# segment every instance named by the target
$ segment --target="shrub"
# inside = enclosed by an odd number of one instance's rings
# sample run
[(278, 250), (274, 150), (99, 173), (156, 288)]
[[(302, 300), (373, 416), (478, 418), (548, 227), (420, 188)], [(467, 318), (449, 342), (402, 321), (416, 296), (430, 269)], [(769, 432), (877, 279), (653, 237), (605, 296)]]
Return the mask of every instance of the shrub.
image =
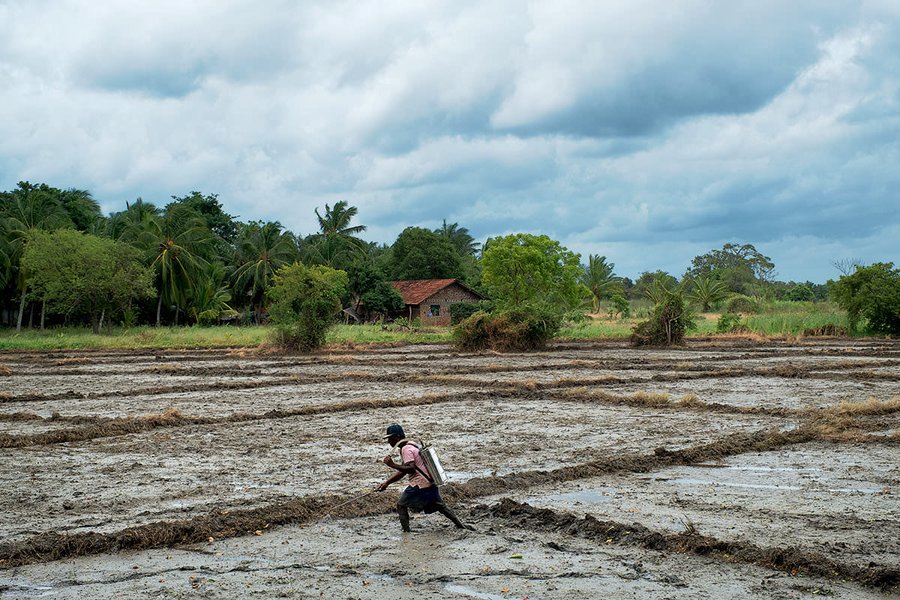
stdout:
[(741, 323), (741, 318), (739, 314), (731, 312), (726, 312), (721, 315), (717, 322), (716, 331), (720, 333), (727, 333), (734, 332), (742, 328)]
[(624, 319), (630, 317), (630, 305), (628, 300), (623, 296), (619, 294), (616, 294), (611, 297), (610, 302), (611, 306), (609, 312), (611, 318), (617, 315)]
[(501, 351), (527, 351), (541, 349), (558, 333), (562, 323), (562, 317), (559, 312), (540, 306), (525, 306), (491, 314), (483, 311), (477, 312), (460, 323), (453, 331), (453, 343), (460, 349), (470, 351), (490, 350)]
[(853, 274), (844, 276), (830, 286), (830, 292), (839, 306), (847, 311), (851, 331), (857, 331), (861, 319), (866, 319), (868, 332), (900, 334), (900, 269), (893, 268), (893, 263), (875, 263), (867, 267), (858, 266)]
[(310, 267), (297, 263), (282, 268), (274, 275), (274, 285), (267, 291), (272, 302), (268, 311), (274, 327), (274, 341), (285, 350), (309, 352), (324, 344), (326, 332), (334, 322), (334, 317), (341, 309), (341, 297), (345, 294), (347, 286), (347, 276), (345, 272), (322, 266)]
[(471, 316), (477, 312), (481, 311), (489, 313), (493, 311), (495, 307), (494, 303), (488, 299), (476, 302), (461, 302), (450, 305), (451, 325), (456, 325)]
[(738, 294), (731, 297), (726, 304), (726, 312), (731, 313), (756, 313), (760, 311), (759, 303), (754, 299), (747, 296)]
[(686, 304), (682, 287), (680, 286), (672, 290), (666, 290), (661, 300), (653, 308), (650, 318), (636, 325), (631, 336), (631, 342), (637, 346), (650, 345), (665, 346), (683, 343), (686, 331), (694, 327), (693, 315)]
[(816, 296), (813, 290), (808, 286), (804, 284), (798, 284), (789, 290), (786, 295), (787, 300), (795, 302), (811, 302), (816, 300)]

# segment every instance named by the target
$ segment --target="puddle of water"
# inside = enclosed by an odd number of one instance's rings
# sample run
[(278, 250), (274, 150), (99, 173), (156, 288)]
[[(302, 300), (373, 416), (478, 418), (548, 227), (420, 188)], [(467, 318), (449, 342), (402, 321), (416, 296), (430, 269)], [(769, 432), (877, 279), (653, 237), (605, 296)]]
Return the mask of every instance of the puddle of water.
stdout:
[(798, 486), (762, 484), (752, 484), (728, 482), (721, 482), (702, 479), (684, 478), (669, 479), (670, 483), (688, 485), (697, 485), (718, 486), (757, 489), (780, 490), (789, 490), (796, 491), (804, 489)]
[(21, 597), (43, 597), (54, 596), (58, 593), (50, 585), (33, 583), (16, 578), (17, 579), (0, 579), (0, 590), (5, 590), (8, 592), (19, 592), (26, 595)]
[(483, 478), (490, 477), (494, 474), (501, 475), (501, 471), (495, 471), (491, 469), (483, 469), (485, 470), (471, 471), (446, 471), (448, 480), (456, 482), (464, 482), (474, 478)]
[(818, 472), (822, 469), (812, 468), (786, 467), (749, 466), (727, 466), (726, 469), (732, 470), (757, 472)]
[(724, 482), (701, 479), (687, 478), (678, 478), (669, 480), (671, 483), (687, 485), (697, 485), (729, 487), (750, 489), (798, 491), (804, 490), (811, 492), (846, 493), (874, 494), (880, 491), (880, 488), (855, 487), (839, 488), (829, 488), (819, 489), (788, 485), (756, 484), (729, 482)]
[(473, 589), (463, 585), (448, 583), (443, 588), (449, 592), (464, 595), (472, 598), (476, 598), (480, 600), (509, 600), (509, 597), (501, 595), (482, 592)]
[(599, 488), (592, 490), (581, 490), (560, 494), (542, 496), (547, 500), (567, 502), (573, 502), (594, 504), (609, 503), (617, 491), (613, 488)]

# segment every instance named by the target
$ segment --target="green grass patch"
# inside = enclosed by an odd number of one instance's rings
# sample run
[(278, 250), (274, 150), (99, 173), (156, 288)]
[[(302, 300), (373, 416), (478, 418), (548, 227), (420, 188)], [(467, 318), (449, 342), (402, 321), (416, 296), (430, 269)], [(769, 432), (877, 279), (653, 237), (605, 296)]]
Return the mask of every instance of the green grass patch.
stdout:
[(833, 312), (796, 312), (792, 311), (767, 313), (747, 316), (742, 322), (753, 332), (771, 336), (784, 335), (801, 335), (805, 330), (817, 328), (831, 324), (848, 329), (847, 314), (840, 310)]
[[(141, 326), (130, 328), (117, 327), (105, 330), (101, 335), (93, 335), (89, 328), (54, 328), (43, 331), (0, 329), (0, 350), (130, 349), (159, 348), (255, 347), (267, 340), (270, 328), (265, 326), (162, 327)], [(776, 302), (765, 306), (762, 314), (742, 316), (742, 322), (753, 332), (769, 336), (800, 335), (803, 331), (831, 324), (847, 328), (846, 313), (832, 303)], [(326, 338), (326, 344), (415, 343), (450, 343), (451, 327), (419, 328), (412, 330), (376, 325), (336, 325), (329, 329)], [(642, 319), (636, 317), (622, 320), (599, 319), (588, 320), (582, 325), (564, 327), (556, 339), (563, 340), (623, 339), (629, 337), (635, 324)], [(688, 337), (707, 336), (716, 333), (717, 314), (697, 316), (697, 328), (689, 332)]]
[(236, 327), (230, 326), (208, 327), (165, 327), (141, 326), (129, 328), (117, 327), (106, 329), (99, 335), (92, 334), (90, 328), (70, 327), (41, 330), (24, 330), (17, 332), (12, 329), (0, 329), (0, 349), (33, 350), (85, 349), (189, 348), (223, 347), (234, 346), (245, 347), (259, 345), (266, 337), (268, 328), (260, 326)]

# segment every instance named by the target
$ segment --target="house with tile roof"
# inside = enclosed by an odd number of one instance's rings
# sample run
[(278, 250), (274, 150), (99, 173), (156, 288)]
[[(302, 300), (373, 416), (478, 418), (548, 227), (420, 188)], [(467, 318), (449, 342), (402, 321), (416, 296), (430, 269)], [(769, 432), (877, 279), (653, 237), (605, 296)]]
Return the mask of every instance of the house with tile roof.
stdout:
[(408, 280), (391, 282), (391, 286), (401, 295), (406, 306), (405, 316), (411, 321), (419, 317), (424, 326), (447, 326), (451, 325), (450, 306), (455, 303), (464, 302), (475, 302), (485, 299), (482, 295), (461, 283), (456, 279), (431, 279), (427, 280)]

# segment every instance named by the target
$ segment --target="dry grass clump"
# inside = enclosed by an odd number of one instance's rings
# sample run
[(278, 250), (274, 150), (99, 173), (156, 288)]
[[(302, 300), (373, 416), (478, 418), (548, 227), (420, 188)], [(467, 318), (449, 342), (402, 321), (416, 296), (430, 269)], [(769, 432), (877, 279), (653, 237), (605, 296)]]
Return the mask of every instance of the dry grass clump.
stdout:
[(10, 376), (13, 374), (13, 370), (9, 367), (5, 365), (0, 365), (0, 376)]
[(882, 401), (873, 396), (863, 401), (857, 401), (855, 402), (844, 400), (837, 406), (827, 410), (832, 414), (841, 415), (880, 415), (891, 414), (900, 411), (900, 396)]
[(692, 393), (687, 393), (676, 403), (679, 407), (692, 408), (699, 408), (704, 406), (704, 403), (700, 400), (698, 396)]
[(646, 406), (655, 407), (670, 405), (670, 397), (668, 393), (656, 393), (639, 391), (632, 394), (628, 397), (632, 402)]
[(802, 333), (802, 336), (807, 337), (821, 337), (826, 336), (830, 337), (835, 336), (846, 336), (848, 333), (846, 328), (830, 323), (829, 323), (818, 327), (805, 329)]

